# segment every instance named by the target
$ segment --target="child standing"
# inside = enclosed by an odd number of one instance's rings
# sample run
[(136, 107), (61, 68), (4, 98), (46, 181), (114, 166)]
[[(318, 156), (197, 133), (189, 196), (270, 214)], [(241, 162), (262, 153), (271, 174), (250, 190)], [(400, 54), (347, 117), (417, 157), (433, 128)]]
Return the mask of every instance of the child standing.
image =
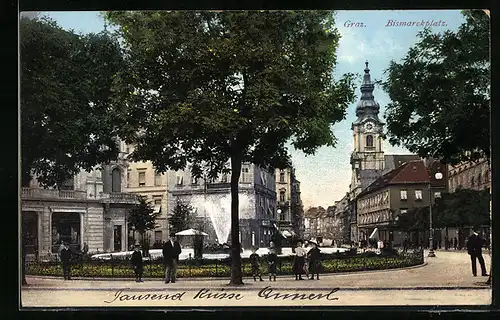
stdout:
[(275, 252), (274, 248), (271, 248), (269, 253), (267, 257), (268, 262), (269, 280), (270, 282), (273, 276), (273, 280), (276, 281), (277, 265), (278, 256), (277, 255)]
[(249, 258), (250, 258), (250, 261), (252, 269), (252, 273), (254, 280), (255, 281), (256, 281), (256, 277), (259, 277), (260, 281), (263, 281), (260, 270), (260, 258), (258, 254), (256, 253), (257, 249), (256, 247), (252, 248), (252, 253)]
[(136, 246), (133, 253), (131, 257), (131, 264), (134, 270), (136, 278), (136, 282), (143, 282), (142, 278), (143, 274), (143, 256), (140, 250), (140, 246)]

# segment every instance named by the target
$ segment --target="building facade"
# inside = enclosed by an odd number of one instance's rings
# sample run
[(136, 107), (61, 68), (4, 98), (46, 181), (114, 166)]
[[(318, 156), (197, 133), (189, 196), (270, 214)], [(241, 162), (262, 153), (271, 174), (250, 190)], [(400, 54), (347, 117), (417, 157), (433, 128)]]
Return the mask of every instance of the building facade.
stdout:
[(449, 192), (452, 193), (460, 186), (467, 189), (480, 190), (489, 189), (491, 186), (491, 168), (487, 159), (481, 159), (476, 162), (468, 161), (470, 162), (463, 162), (454, 166), (448, 166), (449, 174)]
[(30, 182), (30, 186), (21, 188), (21, 214), (23, 231), (25, 235), (28, 254), (42, 258), (54, 255), (63, 241), (68, 242), (73, 249), (82, 248), (86, 242), (90, 252), (111, 252), (128, 250), (128, 237), (127, 217), (129, 209), (138, 202), (136, 195), (124, 192), (126, 184), (126, 165), (125, 154), (122, 149), (119, 155), (119, 159), (111, 164), (98, 167), (90, 172), (82, 171), (57, 189), (45, 189), (40, 186), (35, 178)]
[[(405, 235), (401, 230), (397, 230), (396, 223), (398, 216), (413, 208), (422, 207), (427, 207), (446, 190), (446, 179), (438, 180), (434, 178), (435, 172), (445, 172), (447, 167), (434, 160), (428, 167), (422, 160), (415, 160), (406, 163), (387, 173), (373, 183), (358, 196), (357, 203), (357, 218), (360, 240), (368, 240), (371, 235), (375, 233), (380, 240), (392, 242), (397, 245), (401, 245)], [(409, 241), (418, 244), (425, 243), (428, 238), (428, 232), (411, 233)], [(438, 238), (440, 233), (435, 234)]]
[[(197, 226), (202, 222), (205, 232), (209, 234), (206, 240), (210, 243), (230, 243), (231, 210), (230, 175), (221, 175), (215, 182), (207, 179), (196, 179), (191, 176), (190, 170), (174, 172), (169, 172), (167, 180), (171, 181), (168, 187), (167, 201), (170, 215), (174, 209), (176, 201), (179, 200), (193, 207), (198, 221)], [(276, 181), (274, 172), (269, 172), (251, 164), (243, 163), (239, 184), (240, 243), (245, 250), (255, 246), (269, 246), (273, 229), (276, 224)]]
[[(325, 219), (327, 214), (326, 210), (320, 206), (318, 207), (312, 207), (306, 210), (304, 214), (304, 223), (305, 227), (304, 234), (304, 239), (308, 240), (311, 239), (315, 239), (324, 235), (325, 226), (328, 226), (328, 223), (325, 223)], [(330, 222), (330, 226), (332, 225)]]
[[(157, 226), (155, 229), (147, 232), (149, 240), (151, 244), (166, 241), (168, 234), (168, 223), (167, 216), (169, 208), (167, 199), (168, 173), (161, 174), (157, 173), (152, 163), (148, 161), (149, 162), (129, 162), (127, 168), (127, 173), (125, 191), (131, 193), (146, 197), (149, 202), (154, 205), (154, 211), (160, 213), (160, 216), (156, 219)], [(133, 152), (133, 146), (129, 145), (126, 145), (125, 150), (125, 154), (128, 155)], [(128, 236), (133, 237), (133, 235)]]

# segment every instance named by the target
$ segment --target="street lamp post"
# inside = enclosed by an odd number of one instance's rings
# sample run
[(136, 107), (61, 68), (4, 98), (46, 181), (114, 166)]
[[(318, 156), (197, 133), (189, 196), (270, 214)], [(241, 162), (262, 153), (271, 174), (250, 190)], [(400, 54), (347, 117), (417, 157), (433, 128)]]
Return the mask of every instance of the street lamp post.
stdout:
[[(434, 232), (433, 227), (432, 206), (432, 196), (431, 181), (429, 181), (429, 203), (430, 201), (429, 208), (429, 223), (430, 221), (429, 228), (429, 252), (428, 257), (435, 257), (435, 253), (433, 248), (434, 244), (434, 239), (433, 234)], [(441, 172), (437, 172), (435, 175), (436, 180), (440, 180), (443, 178), (443, 174)]]

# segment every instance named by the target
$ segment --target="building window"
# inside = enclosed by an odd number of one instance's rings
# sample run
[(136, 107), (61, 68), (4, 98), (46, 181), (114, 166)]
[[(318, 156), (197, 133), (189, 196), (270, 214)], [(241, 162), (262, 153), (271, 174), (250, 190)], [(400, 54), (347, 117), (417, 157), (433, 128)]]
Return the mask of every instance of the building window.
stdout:
[(280, 200), (281, 202), (285, 202), (285, 191), (280, 191)]
[(422, 200), (422, 190), (415, 190), (415, 200)]
[(162, 175), (159, 173), (155, 173), (155, 186), (161, 186), (162, 182)]
[(143, 171), (144, 172), (139, 172), (138, 175), (139, 186), (145, 186), (146, 184), (146, 178), (145, 174), (147, 174)]
[(434, 194), (434, 198), (440, 198), (441, 196), (441, 192), (435, 192)]
[(247, 179), (247, 177), (249, 170), (246, 166), (245, 168), (242, 168), (241, 181), (242, 182), (248, 182)]
[(130, 187), (130, 169), (127, 173), (127, 187)]
[(470, 181), (471, 187), (473, 187), (475, 186), (474, 176), (471, 177), (471, 183)]
[(154, 206), (155, 212), (159, 212), (161, 207), (162, 201), (162, 199), (161, 198), (157, 198), (155, 199), (154, 200)]
[(112, 192), (121, 192), (121, 170), (118, 168), (114, 168), (112, 171)]
[(369, 147), (373, 147), (373, 136), (371, 135), (367, 135), (366, 138), (366, 146)]
[(183, 176), (179, 175), (176, 177), (176, 185), (181, 186), (179, 185), (183, 185)]
[(280, 172), (280, 182), (283, 182), (281, 183), (285, 182), (285, 173), (283, 169), (281, 169)]
[(155, 242), (157, 243), (162, 242), (162, 231), (155, 231)]
[(403, 200), (407, 200), (407, 190), (400, 190), (400, 199)]

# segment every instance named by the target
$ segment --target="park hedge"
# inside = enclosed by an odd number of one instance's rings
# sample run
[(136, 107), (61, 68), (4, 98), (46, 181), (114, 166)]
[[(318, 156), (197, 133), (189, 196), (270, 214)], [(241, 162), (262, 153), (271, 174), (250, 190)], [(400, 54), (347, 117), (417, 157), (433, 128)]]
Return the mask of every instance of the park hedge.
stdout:
[[(401, 255), (380, 255), (366, 254), (354, 256), (337, 256), (329, 255), (322, 258), (322, 268), (321, 273), (332, 273), (390, 269), (408, 267), (423, 264), (423, 251), (418, 251)], [(86, 262), (81, 261), (73, 264), (71, 271), (72, 277), (100, 278), (134, 278), (134, 273), (128, 260), (117, 260), (97, 261), (91, 260)], [(230, 277), (230, 260), (191, 261), (184, 261), (179, 264), (177, 274), (179, 278), (216, 277)], [(27, 274), (41, 276), (62, 276), (62, 269), (60, 264), (56, 262), (40, 262), (35, 261), (27, 263)], [(164, 278), (164, 265), (159, 261), (145, 261), (144, 270), (144, 276), (148, 278)], [(286, 257), (279, 261), (277, 268), (277, 275), (292, 275), (293, 259)], [(251, 266), (245, 258), (242, 262), (243, 276), (251, 276)], [(268, 273), (264, 262), (261, 267), (262, 274)]]

